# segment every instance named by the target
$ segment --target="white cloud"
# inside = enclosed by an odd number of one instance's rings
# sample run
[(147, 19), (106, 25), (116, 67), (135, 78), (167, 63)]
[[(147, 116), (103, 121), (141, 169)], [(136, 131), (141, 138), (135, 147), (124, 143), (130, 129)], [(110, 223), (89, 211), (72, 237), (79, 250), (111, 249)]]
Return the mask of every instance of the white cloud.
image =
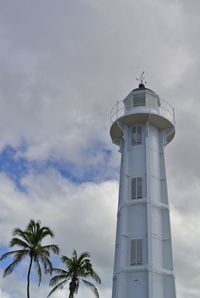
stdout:
[[(86, 251), (90, 251), (92, 261), (96, 270), (102, 277), (103, 282), (102, 291), (108, 291), (111, 284), (115, 230), (116, 207), (117, 199), (117, 183), (113, 181), (98, 184), (90, 183), (75, 185), (62, 178), (55, 171), (51, 171), (43, 175), (36, 177), (29, 176), (23, 182), (27, 186), (28, 194), (21, 194), (15, 187), (5, 176), (1, 175), (0, 184), (0, 198), (1, 206), (0, 217), (4, 224), (0, 225), (1, 245), (7, 245), (11, 237), (11, 231), (17, 226), (23, 228), (31, 218), (41, 220), (43, 225), (48, 225), (55, 233), (55, 237), (53, 240), (49, 239), (50, 243), (58, 243), (61, 249), (61, 254), (70, 256), (74, 247), (79, 252)], [(5, 289), (12, 291), (18, 289), (17, 280), (12, 284), (12, 288), (7, 288), (8, 284), (7, 280), (14, 279), (10, 276), (4, 279)], [(23, 273), (26, 269), (26, 263), (17, 269), (19, 274), (15, 275), (15, 279), (22, 279)], [(104, 248), (106, 242), (106, 251)], [(35, 284), (34, 288), (38, 287)], [(22, 296), (25, 295), (20, 292)]]
[(172, 223), (174, 239), (173, 243), (174, 245), (174, 256), (175, 262), (176, 280), (178, 292), (178, 298), (187, 297), (198, 298), (200, 289), (199, 287), (200, 275), (199, 276), (200, 268), (199, 254), (200, 244), (199, 239), (200, 231), (199, 218), (200, 212), (194, 216), (193, 214), (183, 214), (172, 207)]
[(10, 297), (6, 292), (1, 289), (0, 290), (0, 298), (10, 298)]

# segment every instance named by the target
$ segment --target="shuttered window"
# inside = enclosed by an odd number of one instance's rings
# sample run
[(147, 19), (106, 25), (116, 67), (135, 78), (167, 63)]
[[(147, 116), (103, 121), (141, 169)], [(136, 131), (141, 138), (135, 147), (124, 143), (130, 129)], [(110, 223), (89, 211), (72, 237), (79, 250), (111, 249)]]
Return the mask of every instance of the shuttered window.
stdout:
[(141, 199), (142, 197), (142, 177), (135, 177), (132, 179), (131, 194), (131, 198), (134, 199)]
[(132, 128), (132, 144), (134, 145), (143, 143), (142, 142), (142, 127), (140, 126), (136, 126)]
[(133, 108), (139, 106), (145, 106), (145, 97), (144, 96), (138, 97), (140, 96), (135, 97), (137, 96), (133, 96)]
[(142, 239), (134, 239), (132, 240), (131, 241), (131, 265), (142, 265)]

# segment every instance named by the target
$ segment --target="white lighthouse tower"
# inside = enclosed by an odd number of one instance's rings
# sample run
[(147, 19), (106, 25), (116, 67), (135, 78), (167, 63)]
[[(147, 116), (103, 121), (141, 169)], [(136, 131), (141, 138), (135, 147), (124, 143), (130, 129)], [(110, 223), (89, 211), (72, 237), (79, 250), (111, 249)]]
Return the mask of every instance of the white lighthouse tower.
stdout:
[(164, 155), (164, 146), (168, 144), (173, 138), (175, 133), (175, 124), (174, 111), (170, 104), (160, 99), (158, 95), (144, 86), (142, 78), (138, 88), (130, 92), (123, 102), (116, 104), (111, 113), (111, 127), (110, 132), (113, 143), (119, 145), (121, 156), (120, 185), (119, 188), (119, 200), (117, 216), (117, 225), (112, 298), (176, 298), (174, 277), (169, 212)]

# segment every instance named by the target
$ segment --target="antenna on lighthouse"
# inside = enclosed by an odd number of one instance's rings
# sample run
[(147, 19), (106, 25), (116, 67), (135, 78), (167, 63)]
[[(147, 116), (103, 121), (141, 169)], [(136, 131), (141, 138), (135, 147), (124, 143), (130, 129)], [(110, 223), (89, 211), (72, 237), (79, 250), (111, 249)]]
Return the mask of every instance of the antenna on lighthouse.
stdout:
[(144, 71), (143, 71), (138, 79), (137, 77), (136, 80), (140, 82), (139, 84), (139, 88), (145, 88), (145, 84), (147, 84), (147, 81), (145, 80)]

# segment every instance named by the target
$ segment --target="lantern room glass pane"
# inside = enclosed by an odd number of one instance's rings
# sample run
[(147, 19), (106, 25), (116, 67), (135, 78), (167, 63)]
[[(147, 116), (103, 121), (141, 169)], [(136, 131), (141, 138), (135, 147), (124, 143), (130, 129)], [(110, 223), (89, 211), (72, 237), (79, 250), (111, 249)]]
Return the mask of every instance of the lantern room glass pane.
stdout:
[(145, 96), (133, 96), (133, 108), (139, 106), (145, 106)]

